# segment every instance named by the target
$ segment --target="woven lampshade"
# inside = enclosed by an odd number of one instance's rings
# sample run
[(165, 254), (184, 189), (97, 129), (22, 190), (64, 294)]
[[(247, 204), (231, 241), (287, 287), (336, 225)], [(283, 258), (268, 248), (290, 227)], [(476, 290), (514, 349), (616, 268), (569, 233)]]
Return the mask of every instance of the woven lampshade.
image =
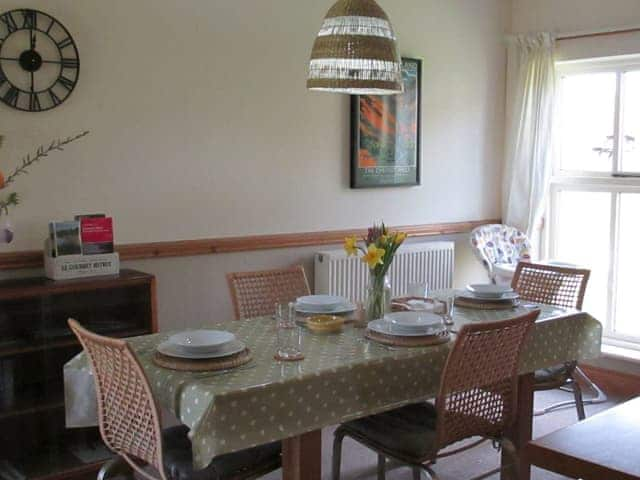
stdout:
[(350, 94), (369, 95), (402, 94), (403, 87), (401, 71), (401, 61), (397, 51), (396, 38), (393, 28), (386, 14), (374, 0), (339, 0), (329, 10), (314, 44), (311, 55), (307, 85), (308, 89)]

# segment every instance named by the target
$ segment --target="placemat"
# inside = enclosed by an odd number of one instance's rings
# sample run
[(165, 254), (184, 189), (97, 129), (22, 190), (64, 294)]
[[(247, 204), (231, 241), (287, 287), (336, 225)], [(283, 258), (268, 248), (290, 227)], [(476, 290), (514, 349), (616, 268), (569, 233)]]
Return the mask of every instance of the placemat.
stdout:
[(212, 371), (224, 370), (238, 367), (247, 363), (252, 360), (251, 351), (247, 348), (241, 352), (227, 357), (211, 359), (183, 359), (164, 355), (156, 351), (153, 357), (153, 362), (158, 366), (169, 369), (181, 371), (189, 371), (193, 372)]
[(518, 303), (517, 301), (509, 300), (494, 301), (488, 300), (476, 300), (460, 297), (456, 297), (455, 300), (454, 305), (459, 307), (484, 310), (505, 310), (517, 307)]
[(369, 339), (388, 346), (411, 347), (421, 347), (439, 345), (449, 342), (450, 338), (449, 332), (445, 330), (442, 334), (425, 336), (395, 336), (378, 333), (367, 329), (364, 336)]

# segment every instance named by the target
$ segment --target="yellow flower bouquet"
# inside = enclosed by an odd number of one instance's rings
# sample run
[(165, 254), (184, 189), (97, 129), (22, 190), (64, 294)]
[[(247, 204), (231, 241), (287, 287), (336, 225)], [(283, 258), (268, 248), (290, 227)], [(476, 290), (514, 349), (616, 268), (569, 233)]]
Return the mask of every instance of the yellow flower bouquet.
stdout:
[(387, 274), (396, 252), (407, 236), (405, 232), (390, 232), (382, 222), (368, 229), (367, 235), (361, 242), (354, 236), (345, 239), (344, 248), (348, 255), (353, 256), (361, 255), (361, 260), (368, 265), (370, 276), (370, 281), (367, 293), (367, 317), (371, 320), (381, 318), (390, 310), (391, 300), (391, 290)]

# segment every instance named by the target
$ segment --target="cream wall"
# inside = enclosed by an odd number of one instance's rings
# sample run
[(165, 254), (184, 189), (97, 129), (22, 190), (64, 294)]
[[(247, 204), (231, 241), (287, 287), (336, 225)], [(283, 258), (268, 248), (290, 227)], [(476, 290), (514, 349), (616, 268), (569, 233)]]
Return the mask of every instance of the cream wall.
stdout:
[[(377, 218), (392, 224), (423, 224), (499, 217), (500, 169), (502, 155), (505, 53), (502, 39), (511, 19), (509, 0), (382, 0), (399, 36), (401, 54), (423, 58), (423, 183), (421, 187), (355, 191), (349, 189), (349, 98), (305, 91), (305, 70), (312, 41), (332, 0), (32, 0), (28, 5), (51, 13), (69, 28), (79, 46), (82, 70), (79, 86), (67, 102), (53, 111), (34, 114), (15, 112), (0, 104), (0, 132), (6, 136), (6, 146), (0, 153), (0, 169), (9, 170), (20, 155), (53, 138), (90, 128), (92, 135), (43, 162), (16, 183), (24, 202), (13, 215), (17, 239), (6, 251), (40, 248), (48, 220), (67, 218), (78, 212), (106, 212), (115, 216), (117, 240), (123, 243), (364, 227)], [(230, 307), (222, 276), (226, 271), (269, 267), (302, 261), (309, 264), (314, 249), (292, 249), (268, 252), (133, 262), (127, 264), (158, 274), (160, 323), (165, 328), (213, 317), (228, 318)], [(466, 238), (460, 239), (457, 281), (484, 277), (467, 250)], [(0, 0), (0, 10), (25, 7), (21, 0)]]

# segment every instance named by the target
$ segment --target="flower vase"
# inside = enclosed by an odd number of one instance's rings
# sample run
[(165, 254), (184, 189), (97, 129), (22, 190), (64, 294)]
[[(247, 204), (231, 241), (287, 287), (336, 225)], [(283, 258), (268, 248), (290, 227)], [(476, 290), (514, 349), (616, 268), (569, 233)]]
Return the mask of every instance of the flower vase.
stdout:
[(13, 227), (9, 218), (7, 215), (0, 215), (0, 244), (8, 244), (12, 242), (14, 237), (14, 232)]
[(391, 312), (391, 286), (388, 275), (376, 275), (371, 272), (367, 292), (367, 305), (366, 312), (368, 321), (379, 319), (384, 317), (385, 314)]

